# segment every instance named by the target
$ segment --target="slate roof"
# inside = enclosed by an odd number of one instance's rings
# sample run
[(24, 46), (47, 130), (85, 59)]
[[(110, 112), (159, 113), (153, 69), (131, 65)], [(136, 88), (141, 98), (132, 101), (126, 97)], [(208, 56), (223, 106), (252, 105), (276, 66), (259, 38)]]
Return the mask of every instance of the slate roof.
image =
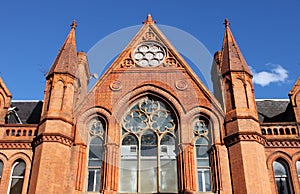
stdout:
[[(268, 122), (294, 122), (296, 121), (293, 109), (288, 99), (276, 100), (260, 100), (256, 100), (259, 121), (263, 123)], [(25, 124), (37, 124), (39, 123), (42, 110), (43, 102), (35, 100), (36, 101), (25, 101), (19, 100), (17, 101), (12, 101), (11, 107), (17, 107), (18, 109), (17, 114), (24, 125)], [(19, 123), (15, 115), (11, 115), (7, 121), (7, 123)]]
[(6, 117), (6, 123), (12, 124), (17, 123), (19, 123), (17, 117), (18, 116), (22, 122), (22, 124), (37, 124), (39, 123), (42, 110), (43, 102), (38, 100), (26, 101), (19, 100), (17, 101), (12, 101), (11, 103), (11, 107), (16, 107), (19, 109), (16, 111), (18, 115), (12, 114), (11, 113), (9, 117)]
[(265, 99), (267, 100), (256, 100), (258, 115), (260, 123), (261, 122), (294, 122), (296, 121), (293, 109), (289, 99), (271, 100)]

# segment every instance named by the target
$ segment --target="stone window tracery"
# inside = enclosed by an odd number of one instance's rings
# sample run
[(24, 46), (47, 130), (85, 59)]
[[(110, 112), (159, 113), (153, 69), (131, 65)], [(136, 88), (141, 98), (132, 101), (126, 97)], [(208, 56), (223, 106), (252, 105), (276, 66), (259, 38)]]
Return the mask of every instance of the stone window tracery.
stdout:
[(211, 178), (211, 171), (210, 167), (208, 150), (209, 150), (211, 145), (209, 135), (209, 123), (207, 119), (200, 117), (199, 117), (193, 121), (193, 130), (194, 136), (196, 139), (195, 144), (196, 160), (198, 185), (198, 191), (201, 192), (207, 192), (212, 191)]
[(120, 178), (120, 193), (178, 193), (176, 149), (176, 120), (169, 107), (162, 102), (153, 98), (145, 97), (136, 102), (123, 117), (122, 126), (122, 140), (121, 155)]
[(99, 117), (95, 117), (90, 121), (88, 125), (89, 135), (89, 139), (88, 170), (87, 191), (94, 192), (99, 192), (101, 188), (101, 178), (103, 158), (103, 149), (105, 137), (105, 124), (101, 118)]

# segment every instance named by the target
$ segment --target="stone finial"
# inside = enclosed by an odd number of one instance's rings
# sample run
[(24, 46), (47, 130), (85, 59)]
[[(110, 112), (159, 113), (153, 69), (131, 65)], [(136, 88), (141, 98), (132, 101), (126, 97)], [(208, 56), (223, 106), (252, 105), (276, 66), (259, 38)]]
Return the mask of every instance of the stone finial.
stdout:
[(153, 20), (151, 15), (150, 12), (147, 16), (146, 20), (142, 23), (145, 24), (155, 24), (156, 22), (157, 21)]
[(225, 27), (229, 27), (230, 25), (230, 23), (226, 17), (224, 24), (225, 24)]
[(76, 29), (77, 25), (76, 19), (75, 21), (74, 19), (71, 25), (70, 25), (72, 29)]

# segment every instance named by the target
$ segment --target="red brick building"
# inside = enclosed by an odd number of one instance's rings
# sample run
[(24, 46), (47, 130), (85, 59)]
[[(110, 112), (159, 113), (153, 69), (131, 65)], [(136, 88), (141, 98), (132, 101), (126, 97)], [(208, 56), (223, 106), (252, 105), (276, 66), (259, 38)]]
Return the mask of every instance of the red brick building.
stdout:
[(299, 134), (300, 112), (300, 78), (289, 93), (290, 100), (255, 100), (251, 72), (229, 28), (229, 22), (225, 20), (225, 31), (222, 49), (216, 53), (211, 71), (214, 87), (214, 94), (205, 86), (193, 70), (162, 33), (149, 15), (138, 33), (99, 79), (93, 88), (88, 91), (88, 85), (91, 75), (86, 53), (77, 51), (75, 36), (76, 23), (73, 23), (69, 34), (46, 77), (44, 101), (12, 101), (12, 95), (1, 78), (0, 83), (0, 193), (36, 193), (41, 194), (50, 193), (139, 193), (255, 193), (259, 194), (280, 193), (300, 193), (300, 143)]

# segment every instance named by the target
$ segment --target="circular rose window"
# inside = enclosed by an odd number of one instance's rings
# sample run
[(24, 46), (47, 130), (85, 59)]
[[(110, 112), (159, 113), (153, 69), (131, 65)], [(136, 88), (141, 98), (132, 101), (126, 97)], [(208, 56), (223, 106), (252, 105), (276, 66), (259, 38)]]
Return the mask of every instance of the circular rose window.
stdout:
[(134, 54), (133, 56), (139, 66), (144, 67), (154, 67), (160, 65), (161, 63), (164, 59), (166, 55), (163, 46), (155, 42), (145, 42), (141, 44), (135, 49)]

